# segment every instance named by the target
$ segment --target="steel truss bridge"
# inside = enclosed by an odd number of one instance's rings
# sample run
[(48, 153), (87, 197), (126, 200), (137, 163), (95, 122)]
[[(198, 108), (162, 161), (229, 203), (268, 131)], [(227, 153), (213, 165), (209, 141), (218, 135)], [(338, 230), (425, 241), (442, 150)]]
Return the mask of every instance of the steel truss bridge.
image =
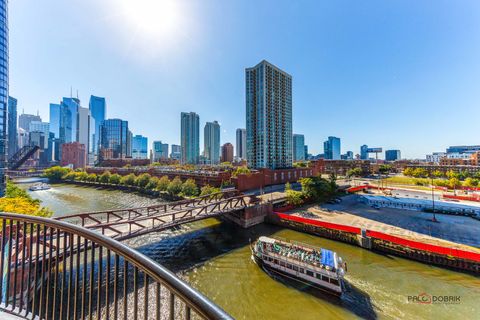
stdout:
[(134, 208), (102, 211), (76, 214), (55, 218), (73, 224), (78, 225), (117, 240), (123, 240), (187, 223), (238, 211), (259, 203), (259, 199), (252, 195), (242, 195), (237, 191), (230, 191), (226, 192), (221, 192), (188, 200), (184, 200), (172, 203)]

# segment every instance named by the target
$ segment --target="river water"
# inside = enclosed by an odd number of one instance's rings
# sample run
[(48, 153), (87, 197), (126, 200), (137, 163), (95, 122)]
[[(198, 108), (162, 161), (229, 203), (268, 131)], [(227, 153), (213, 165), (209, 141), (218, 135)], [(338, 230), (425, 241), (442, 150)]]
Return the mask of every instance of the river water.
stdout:
[[(246, 230), (215, 219), (210, 219), (129, 240), (127, 243), (172, 270), (227, 311), (237, 319), (445, 319), (480, 319), (480, 279), (474, 276), (427, 265), (392, 256), (377, 254), (357, 247), (270, 225), (260, 225)], [(347, 284), (348, 290), (341, 300), (321, 293), (275, 280), (256, 266), (250, 259), (249, 239), (254, 239), (261, 235), (274, 235), (323, 247), (336, 251), (348, 262)], [(91, 188), (65, 184), (57, 184), (50, 190), (30, 193), (54, 211), (54, 215), (63, 215), (72, 213), (161, 203), (160, 199), (152, 199), (137, 194)], [(408, 298), (422, 293), (435, 297), (444, 296), (459, 296), (460, 301), (455, 304), (438, 303), (422, 304), (409, 302)], [(28, 187), (28, 183), (20, 186)]]

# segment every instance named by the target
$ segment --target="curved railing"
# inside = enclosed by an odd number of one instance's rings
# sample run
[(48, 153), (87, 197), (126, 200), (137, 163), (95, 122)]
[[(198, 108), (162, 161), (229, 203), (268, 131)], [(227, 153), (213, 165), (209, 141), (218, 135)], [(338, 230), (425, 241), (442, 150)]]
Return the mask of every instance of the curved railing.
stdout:
[(165, 268), (142, 254), (117, 241), (79, 226), (52, 219), (7, 213), (0, 213), (0, 311), (11, 313), (24, 318), (55, 319), (189, 319), (193, 318), (216, 319), (232, 319), (227, 313)]

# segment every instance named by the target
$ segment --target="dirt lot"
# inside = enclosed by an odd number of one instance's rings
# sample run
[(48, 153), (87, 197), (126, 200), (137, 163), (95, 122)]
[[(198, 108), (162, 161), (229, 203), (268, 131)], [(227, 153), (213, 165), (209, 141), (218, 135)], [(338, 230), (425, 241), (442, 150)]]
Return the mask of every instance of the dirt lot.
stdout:
[(480, 254), (480, 221), (467, 217), (444, 215), (437, 214), (438, 223), (431, 222), (432, 214), (423, 212), (388, 208), (375, 209), (365, 204), (358, 201), (360, 196), (356, 195), (351, 195), (342, 198), (342, 202), (338, 204), (333, 204), (313, 205), (300, 208), (290, 213), (312, 219), (318, 219), (323, 221), (358, 227), (390, 234), (414, 240), (432, 244), (479, 252)]

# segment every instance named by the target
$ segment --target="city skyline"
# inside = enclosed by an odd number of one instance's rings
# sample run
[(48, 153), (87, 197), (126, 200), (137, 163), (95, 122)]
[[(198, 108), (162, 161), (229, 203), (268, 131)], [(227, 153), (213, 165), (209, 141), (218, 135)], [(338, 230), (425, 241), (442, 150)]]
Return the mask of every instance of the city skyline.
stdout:
[[(185, 110), (197, 112), (204, 119), (217, 119), (222, 127), (222, 143), (235, 141), (235, 129), (244, 127), (244, 119), (236, 115), (245, 108), (243, 69), (265, 59), (290, 72), (296, 84), (293, 89), (293, 132), (302, 132), (311, 154), (323, 153), (323, 140), (330, 135), (342, 138), (342, 150), (352, 150), (356, 155), (361, 144), (382, 146), (386, 149), (400, 149), (404, 158), (424, 158), (425, 153), (442, 150), (449, 145), (478, 144), (474, 129), (475, 121), (480, 115), (478, 104), (480, 97), (474, 85), (479, 79), (480, 65), (476, 58), (480, 54), (479, 35), (473, 32), (479, 25), (477, 2), (467, 2), (462, 7), (442, 2), (433, 7), (427, 4), (375, 2), (363, 5), (354, 4), (341, 10), (333, 2), (305, 3), (301, 6), (279, 2), (275, 15), (280, 21), (300, 21), (295, 25), (290, 22), (284, 26), (274, 23), (263, 31), (258, 21), (244, 30), (240, 26), (250, 13), (247, 3), (222, 4), (223, 10), (212, 10), (214, 2), (206, 2), (204, 8), (194, 3), (181, 14), (199, 24), (185, 26), (187, 35), (176, 35), (179, 39), (173, 48), (157, 48), (160, 52), (149, 55), (141, 63), (127, 42), (117, 36), (119, 26), (110, 21), (115, 10), (93, 1), (66, 3), (48, 1), (44, 5), (15, 2), (10, 3), (11, 57), (10, 95), (18, 99), (18, 114), (23, 110), (35, 114), (38, 108), (43, 119), (47, 119), (49, 103), (64, 95), (68, 96), (71, 86), (75, 97), (78, 88), (81, 100), (87, 102), (90, 94), (107, 97), (111, 117), (129, 119), (133, 131), (149, 137), (179, 144), (178, 114)], [(460, 107), (462, 111), (455, 123), (450, 124), (445, 114)], [(253, 12), (252, 22), (269, 9), (267, 3), (258, 3), (257, 12)], [(62, 31), (56, 28), (55, 16), (67, 16), (71, 17), (62, 23)], [(162, 129), (157, 127), (149, 113), (164, 118)], [(239, 50), (247, 41), (254, 41), (254, 50)], [(449, 125), (451, 132), (440, 132), (437, 127)], [(62, 50), (74, 44), (85, 50)], [(381, 112), (388, 114), (379, 121), (373, 115)], [(183, 50), (197, 54), (195, 58), (182, 54)], [(36, 59), (30, 59), (29, 52), (38, 52)], [(198, 39), (189, 43), (185, 39), (196, 35)], [(287, 34), (287, 44), (279, 34)], [(87, 14), (92, 17), (87, 21), (81, 17)], [(362, 34), (366, 34), (361, 43), (357, 39)], [(428, 116), (432, 120), (424, 124), (423, 119)], [(299, 34), (303, 36), (297, 41), (292, 37)], [(232, 30), (229, 35), (218, 29)], [(215, 28), (225, 22), (227, 28)], [(54, 46), (41, 46), (52, 42)], [(21, 40), (32, 39), (28, 44)], [(238, 44), (228, 39), (238, 39)], [(74, 4), (76, 11), (69, 10)]]

